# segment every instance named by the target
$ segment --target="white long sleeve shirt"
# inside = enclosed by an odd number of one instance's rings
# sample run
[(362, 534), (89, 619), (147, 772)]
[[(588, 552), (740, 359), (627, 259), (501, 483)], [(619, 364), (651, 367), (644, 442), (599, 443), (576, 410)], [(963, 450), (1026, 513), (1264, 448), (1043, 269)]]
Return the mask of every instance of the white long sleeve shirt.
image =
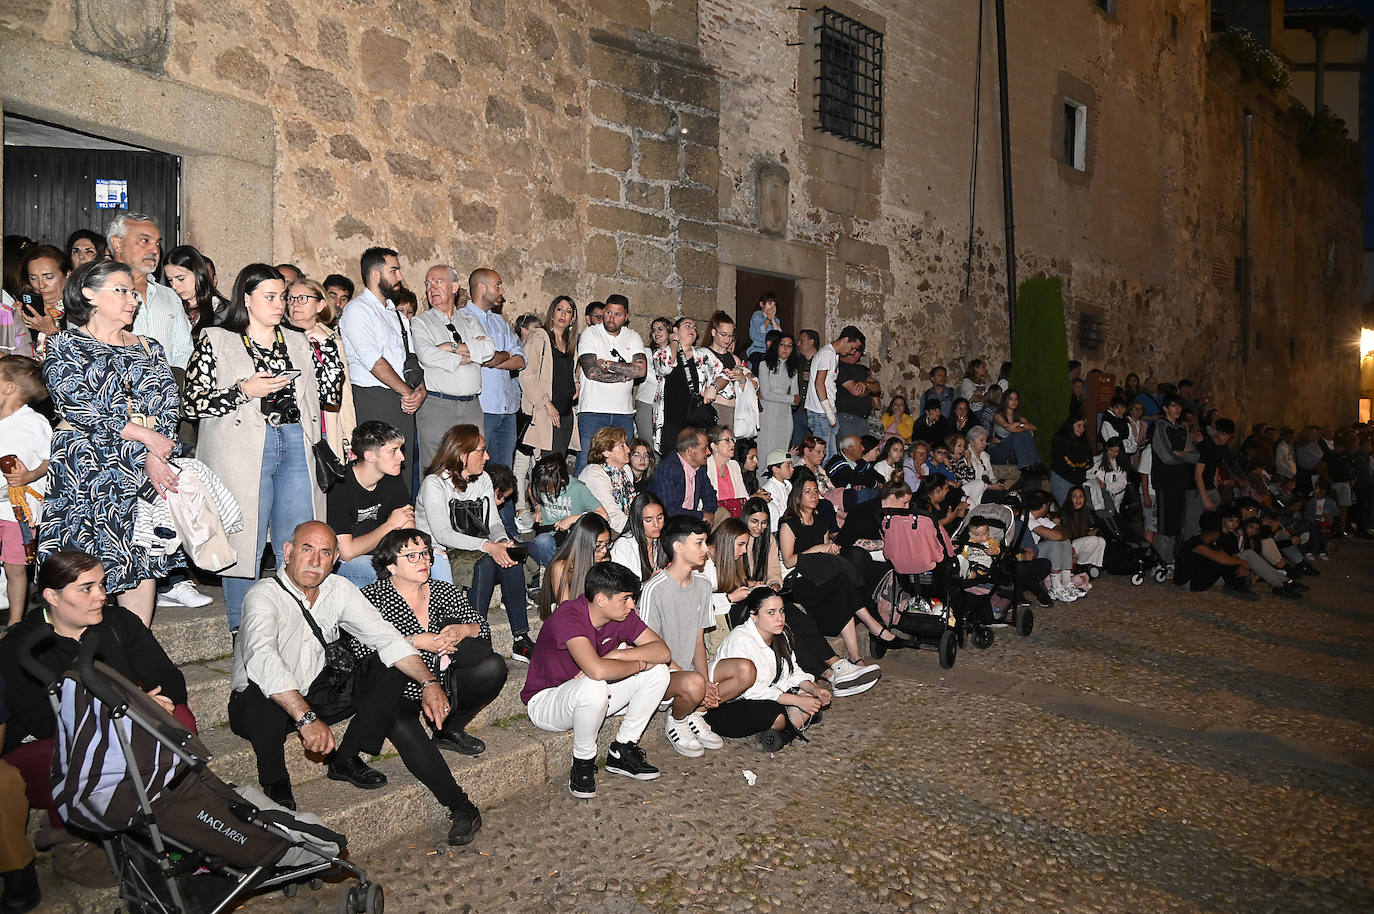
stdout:
[(718, 649), (710, 667), (710, 674), (714, 679), (715, 667), (721, 660), (735, 658), (748, 659), (754, 664), (757, 674), (754, 684), (739, 697), (754, 700), (776, 700), (778, 696), (805, 682), (815, 682), (814, 676), (802, 669), (793, 654), (790, 672), (773, 682), (777, 675), (778, 663), (772, 647), (763, 641), (752, 616), (730, 631)]
[(161, 343), (166, 353), (169, 364), (174, 368), (185, 369), (191, 357), (193, 347), (190, 322), (180, 297), (169, 288), (149, 279), (146, 298), (135, 317), (133, 328), (134, 334), (151, 337)]

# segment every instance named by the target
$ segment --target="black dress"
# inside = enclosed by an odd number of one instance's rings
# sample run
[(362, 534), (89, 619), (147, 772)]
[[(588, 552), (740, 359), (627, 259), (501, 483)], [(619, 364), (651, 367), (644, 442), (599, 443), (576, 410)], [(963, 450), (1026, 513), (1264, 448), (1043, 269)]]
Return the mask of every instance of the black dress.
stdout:
[(794, 553), (797, 557), (795, 573), (788, 581), (793, 599), (802, 605), (827, 637), (838, 635), (863, 606), (862, 581), (851, 565), (838, 555), (822, 554), (803, 554), (808, 549), (825, 542), (826, 528), (820, 520), (807, 524), (794, 514), (780, 520), (794, 535)]

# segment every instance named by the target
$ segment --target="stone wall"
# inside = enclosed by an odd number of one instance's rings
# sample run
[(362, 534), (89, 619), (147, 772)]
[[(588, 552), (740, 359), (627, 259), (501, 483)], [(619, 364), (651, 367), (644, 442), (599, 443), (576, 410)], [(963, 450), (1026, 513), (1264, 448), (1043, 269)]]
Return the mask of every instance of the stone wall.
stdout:
[[(542, 309), (556, 292), (582, 300), (624, 290), (637, 317), (733, 309), (737, 268), (794, 280), (798, 323), (832, 332), (847, 322), (863, 327), (889, 390), (918, 390), (930, 365), (1007, 357), (1007, 330), (996, 61), (991, 12), (984, 24), (976, 198), (969, 219), (978, 5), (964, 0), (831, 0), (830, 6), (884, 32), (884, 142), (872, 150), (816, 130), (814, 12), (740, 0), (399, 0), (386, 4), (314, 0), (25, 0), (0, 6), (4, 108), (187, 156), (186, 239), (206, 246), (229, 275), (249, 259), (296, 260), (313, 275), (356, 271), (357, 253), (373, 242), (397, 246), (412, 286), (429, 262), (494, 266), (506, 277), (511, 314)], [(1200, 0), (1132, 0), (1111, 17), (1087, 0), (1007, 0), (1018, 273), (1063, 276), (1071, 352), (1110, 370), (1197, 377), (1229, 411), (1276, 409), (1294, 383), (1309, 393), (1302, 407), (1330, 420), (1349, 417), (1356, 362), (1341, 348), (1358, 337), (1359, 201), (1344, 162), (1302, 163), (1283, 107), (1207, 53), (1205, 6)], [(1237, 123), (1245, 107), (1256, 113), (1253, 328), (1244, 347), (1233, 280), (1240, 195)], [(1086, 164), (1081, 172), (1062, 163), (1063, 104), (1088, 104)], [(1084, 314), (1100, 321), (1101, 348), (1083, 353), (1076, 334)]]
[[(1301, 163), (1284, 112), (1257, 87), (1238, 85), (1226, 62), (1209, 66), (1204, 4), (1151, 0), (1120, 4), (1116, 18), (1089, 3), (1007, 3), (1018, 275), (1049, 273), (1064, 277), (1070, 350), (1093, 367), (1198, 379), (1229, 412), (1294, 421), (1303, 409), (1330, 421), (1351, 417), (1355, 361), (1338, 348), (1358, 329), (1359, 199), (1343, 166)], [(879, 342), (870, 347), (890, 391), (923, 389), (925, 370), (938, 361), (958, 375), (969, 358), (1004, 359), (1008, 354), (996, 62), (990, 3), (984, 27), (980, 141), (971, 258), (968, 254), (977, 4), (939, 0), (914, 5), (888, 0), (831, 6), (885, 33), (884, 149), (868, 150), (818, 132), (814, 110), (814, 16), (809, 12), (715, 0), (700, 0), (703, 56), (721, 73), (721, 192), (723, 259), (745, 267), (754, 256), (776, 260), (779, 246), (792, 245), (804, 259), (824, 258), (823, 297), (801, 308), (802, 323), (832, 331), (855, 322)], [(1257, 198), (1252, 231), (1268, 248), (1255, 250), (1255, 329), (1263, 332), (1249, 364), (1240, 366), (1239, 301), (1230, 284), (1239, 196), (1238, 144), (1224, 135), (1246, 105), (1264, 112), (1270, 143), (1254, 164), (1256, 194), (1283, 189), (1285, 208)], [(1081, 173), (1061, 162), (1064, 100), (1089, 105), (1087, 165)], [(762, 169), (784, 171), (786, 226), (781, 239), (760, 227), (760, 212), (779, 208), (758, 196)], [(1288, 409), (1287, 378), (1321, 372), (1328, 379)], [(1104, 335), (1100, 348), (1084, 353), (1076, 334), (1084, 313), (1099, 319)], [(1315, 235), (1336, 265), (1314, 267)], [(1226, 289), (1213, 274), (1213, 262), (1225, 261)], [(1320, 301), (1321, 318), (1309, 321), (1303, 307)]]

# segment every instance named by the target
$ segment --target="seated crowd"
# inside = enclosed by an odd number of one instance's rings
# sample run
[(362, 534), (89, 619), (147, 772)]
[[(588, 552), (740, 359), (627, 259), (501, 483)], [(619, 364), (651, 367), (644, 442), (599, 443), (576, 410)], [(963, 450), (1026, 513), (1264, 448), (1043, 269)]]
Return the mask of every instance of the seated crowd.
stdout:
[[(802, 735), (832, 701), (871, 689), (881, 672), (862, 660), (860, 634), (875, 658), (904, 643), (874, 596), (889, 567), (882, 548), (887, 517), (913, 513), (983, 549), (988, 528), (965, 517), (984, 503), (1018, 509), (1016, 599), (1071, 602), (1084, 597), (1124, 530), (1140, 528), (1181, 585), (1246, 593), (1255, 577), (1291, 599), (1335, 537), (1374, 529), (1370, 429), (1254, 429), (1246, 441), (1191, 388), (1128, 378), (1101, 414), (1085, 408), (1073, 365), (1074, 405), (1043, 462), (1017, 391), (974, 359), (957, 385), (936, 365), (913, 410), (900, 393), (884, 404), (861, 330), (846, 325), (824, 346), (817, 331), (786, 334), (767, 294), (740, 341), (730, 315), (652, 320), (646, 345), (621, 294), (579, 309), (566, 294), (512, 326), (500, 313), (506, 291), (496, 270), (430, 266), (419, 297), (407, 290), (397, 252), (374, 246), (360, 256), (360, 284), (335, 273), (318, 282), (290, 264), (245, 266), (223, 296), (210, 258), (186, 244), (163, 256), (156, 221), (126, 213), (102, 236), (78, 231), (64, 248), (29, 244), (6, 270), (0, 387), (0, 460), (10, 496), (0, 503), (0, 541), (13, 631), (0, 642), (0, 775), (17, 770), (32, 802), (61, 827), (46, 784), (54, 725), (38, 684), (19, 668), (13, 649), (24, 629), (51, 624), (43, 656), (63, 666), (88, 628), (111, 629), (102, 656), (193, 730), (184, 677), (148, 631), (156, 606), (206, 606), (196, 583), (221, 579), (234, 652), (229, 727), (254, 747), (260, 784), (275, 803), (295, 808), (283, 739), (294, 731), (307, 752), (326, 758), (328, 777), (373, 790), (387, 779), (361, 759), (390, 739), (408, 770), (451, 812), (450, 843), (470, 842), (482, 821), (440, 751), (477, 755), (486, 747), (465, 728), (506, 684), (506, 660), (494, 652), (486, 615), (499, 587), (512, 638), (511, 660), (529, 665), (521, 696), (536, 727), (574, 733), (570, 792), (594, 797), (598, 732), (609, 715), (621, 715), (604, 771), (643, 780), (659, 777), (639, 741), (660, 709), (667, 742), (688, 758), (747, 736), (773, 751)], [(186, 545), (159, 534), (157, 496), (178, 492), (188, 472), (217, 493), (232, 563), (192, 574)], [(6, 870), (5, 899), (24, 897), (31, 862)], [(337, 744), (330, 724), (352, 718)]]

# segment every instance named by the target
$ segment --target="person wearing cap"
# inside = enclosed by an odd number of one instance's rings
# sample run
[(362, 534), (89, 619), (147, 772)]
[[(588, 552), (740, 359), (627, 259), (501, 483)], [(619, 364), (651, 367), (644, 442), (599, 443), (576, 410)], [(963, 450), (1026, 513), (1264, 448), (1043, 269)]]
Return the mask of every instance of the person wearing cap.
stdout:
[(931, 445), (944, 444), (952, 432), (952, 428), (949, 422), (942, 414), (942, 405), (939, 398), (928, 396), (923, 400), (923, 414), (915, 421), (912, 436), (913, 441), (924, 441)]
[(794, 472), (794, 466), (790, 457), (786, 451), (780, 448), (775, 448), (767, 453), (765, 460), (765, 476), (759, 489), (769, 494), (770, 529), (776, 534), (781, 516), (788, 502), (792, 487), (790, 480)]

